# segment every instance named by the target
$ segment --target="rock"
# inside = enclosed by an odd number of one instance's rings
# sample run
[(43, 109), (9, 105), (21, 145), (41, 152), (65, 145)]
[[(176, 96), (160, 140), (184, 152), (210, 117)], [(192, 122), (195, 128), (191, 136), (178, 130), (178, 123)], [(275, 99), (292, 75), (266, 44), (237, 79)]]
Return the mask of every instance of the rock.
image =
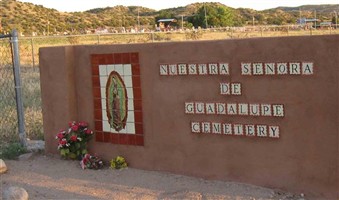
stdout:
[(41, 140), (27, 140), (27, 150), (30, 152), (39, 152), (44, 151), (45, 147), (45, 142)]
[(6, 172), (7, 171), (7, 167), (5, 163), (1, 158), (0, 160), (0, 174), (2, 174)]
[(34, 154), (32, 153), (25, 153), (27, 154), (23, 154), (18, 157), (18, 160), (22, 161), (26, 161), (32, 158)]
[(28, 196), (29, 198), (27, 191), (25, 189), (18, 187), (10, 187), (4, 191), (3, 194), (3, 200), (28, 200)]

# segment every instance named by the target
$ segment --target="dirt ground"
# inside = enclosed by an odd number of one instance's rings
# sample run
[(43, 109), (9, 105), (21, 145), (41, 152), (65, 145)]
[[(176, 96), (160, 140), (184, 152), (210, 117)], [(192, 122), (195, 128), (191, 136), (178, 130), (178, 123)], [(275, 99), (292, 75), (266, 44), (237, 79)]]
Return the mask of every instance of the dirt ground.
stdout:
[(29, 195), (29, 200), (38, 199), (148, 199), (227, 199), (231, 200), (278, 199), (305, 199), (298, 195), (294, 195), (266, 188), (251, 185), (228, 182), (207, 180), (179, 175), (162, 172), (148, 171), (130, 168), (119, 170), (112, 170), (107, 167), (100, 170), (82, 170), (79, 165), (78, 161), (63, 160), (58, 156), (40, 154), (36, 154), (29, 158), (21, 160), (4, 160), (8, 168), (8, 172), (0, 176), (0, 193), (10, 186), (17, 186), (25, 188)]

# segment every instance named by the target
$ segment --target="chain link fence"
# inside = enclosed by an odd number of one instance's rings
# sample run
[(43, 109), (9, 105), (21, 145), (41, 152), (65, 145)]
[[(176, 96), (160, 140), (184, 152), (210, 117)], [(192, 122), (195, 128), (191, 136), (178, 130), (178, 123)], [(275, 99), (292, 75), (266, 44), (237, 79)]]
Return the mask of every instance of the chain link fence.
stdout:
[(15, 92), (14, 75), (13, 71), (12, 52), (11, 44), (10, 40), (10, 36), (4, 36), (0, 38), (0, 99), (0, 112), (1, 110), (0, 119), (0, 141), (11, 141), (18, 140), (18, 126), (16, 105)]

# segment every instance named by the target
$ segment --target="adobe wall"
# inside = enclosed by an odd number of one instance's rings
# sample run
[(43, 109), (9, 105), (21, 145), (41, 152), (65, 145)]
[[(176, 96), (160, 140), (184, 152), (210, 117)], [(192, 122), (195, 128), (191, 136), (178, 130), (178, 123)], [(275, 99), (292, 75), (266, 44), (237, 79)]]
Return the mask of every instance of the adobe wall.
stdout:
[[(46, 152), (57, 153), (57, 142), (54, 138), (56, 133), (67, 125), (68, 121), (75, 120), (87, 121), (96, 133), (95, 139), (90, 143), (90, 152), (96, 153), (108, 161), (118, 155), (124, 156), (131, 167), (149, 170), (158, 170), (206, 178), (241, 182), (304, 193), (308, 195), (335, 198), (338, 194), (338, 88), (339, 36), (319, 36), (267, 38), (209, 41), (117, 45), (96, 45), (40, 48), (40, 62), (44, 125)], [(106, 79), (112, 71), (118, 71), (125, 82), (129, 112), (125, 129), (118, 131), (106, 122), (107, 105), (113, 105), (112, 101), (106, 101), (105, 95), (111, 94), (104, 88)], [(267, 68), (274, 65), (274, 71)], [(110, 76), (114, 80), (121, 80)]]

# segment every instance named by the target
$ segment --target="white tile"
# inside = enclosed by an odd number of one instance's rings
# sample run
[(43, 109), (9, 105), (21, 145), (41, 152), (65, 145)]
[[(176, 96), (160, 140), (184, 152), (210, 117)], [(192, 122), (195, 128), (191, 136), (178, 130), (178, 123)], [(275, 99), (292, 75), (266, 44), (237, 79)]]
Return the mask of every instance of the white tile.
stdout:
[(240, 135), (238, 136), (243, 135), (244, 135), (244, 131), (243, 126), (242, 124), (234, 124), (233, 127), (234, 135)]
[(269, 137), (274, 138), (278, 138), (280, 137), (280, 133), (279, 126), (269, 126), (269, 132), (268, 130), (269, 134)]
[(123, 76), (124, 82), (126, 88), (132, 88), (133, 87), (132, 76)]
[(303, 62), (302, 65), (302, 74), (305, 75), (312, 75), (314, 70), (313, 63), (311, 62)]
[(128, 99), (134, 99), (133, 90), (133, 88), (126, 88), (127, 94)]
[(107, 65), (107, 75), (109, 75), (113, 70), (114, 72), (115, 66), (114, 65)]
[(221, 123), (217, 123), (213, 122), (212, 125), (212, 133), (217, 134), (221, 134), (222, 132), (222, 127)]
[(199, 75), (207, 75), (208, 73), (207, 64), (198, 64), (198, 67)]
[(265, 68), (265, 74), (268, 75), (274, 75), (276, 72), (275, 67), (275, 63), (266, 63), (264, 64)]
[(131, 64), (125, 64), (123, 65), (124, 69), (124, 75), (127, 76), (132, 76), (132, 73)]
[(277, 71), (277, 74), (280, 75), (288, 74), (288, 68), (287, 63), (277, 63), (277, 69), (276, 67)]
[(198, 64), (188, 64), (188, 74), (191, 75), (197, 75), (198, 74), (197, 65)]
[(205, 104), (206, 108), (206, 114), (215, 114), (215, 103), (207, 103)]
[(134, 123), (135, 121), (134, 115), (134, 111), (128, 111), (127, 118), (127, 122)]
[(264, 73), (263, 64), (261, 63), (253, 63), (253, 75), (263, 75)]
[(230, 83), (220, 83), (220, 94), (223, 95), (229, 95), (231, 90), (230, 85)]
[(185, 64), (178, 64), (178, 74), (181, 75), (187, 75), (187, 65)]
[(115, 70), (120, 76), (124, 74), (124, 72), (123, 65), (121, 64), (117, 64), (119, 65), (115, 65)]
[(102, 76), (107, 76), (107, 66), (105, 65), (99, 65), (99, 75)]
[(229, 75), (230, 74), (229, 69), (229, 64), (227, 63), (219, 63), (219, 74), (222, 75)]
[(241, 63), (241, 75), (252, 75), (251, 64), (252, 63)]
[(284, 117), (284, 105), (280, 104), (281, 105), (272, 105), (273, 112), (273, 116), (280, 117)]
[(106, 103), (107, 105), (106, 99), (105, 97), (105, 99), (101, 99), (101, 107), (102, 109), (106, 109), (106, 105), (107, 107)]
[(134, 100), (132, 99), (128, 99), (128, 110), (130, 111), (134, 111)]
[(216, 114), (221, 114), (222, 115), (226, 114), (226, 104), (224, 103), (216, 103)]
[(126, 133), (129, 134), (135, 134), (135, 124), (133, 123), (126, 123)]
[(223, 126), (223, 134), (230, 135), (234, 134), (233, 133), (232, 126), (232, 124), (228, 123), (224, 123)]
[(108, 78), (107, 76), (101, 76), (100, 79), (100, 87), (105, 88), (106, 86), (106, 85)]
[(108, 119), (107, 115), (107, 111), (108, 110), (104, 109), (102, 111), (102, 120), (107, 121)]
[(210, 75), (218, 75), (219, 74), (219, 70), (218, 65), (217, 63), (211, 63), (209, 64), (208, 65), (208, 70)]
[(195, 105), (195, 113), (198, 114), (204, 114), (205, 112), (205, 104), (200, 102), (196, 102)]
[(261, 104), (261, 115), (264, 116), (272, 116), (272, 108), (271, 104)]
[(161, 64), (159, 68), (160, 70), (160, 75), (168, 75), (169, 74), (168, 65), (164, 64), (162, 64), (162, 66)]
[(107, 132), (111, 132), (111, 129), (109, 124), (108, 121), (103, 121), (105, 120), (102, 121), (103, 125), (103, 131)]
[(100, 88), (101, 92), (101, 97), (106, 97), (106, 88)]
[(267, 137), (267, 126), (265, 125), (257, 125), (257, 136), (260, 137)]
[(231, 86), (231, 94), (234, 95), (241, 95), (241, 89), (242, 91), (241, 84), (242, 83), (232, 83)]
[(177, 73), (177, 65), (175, 64), (170, 64), (168, 68), (169, 72), (169, 75), (177, 75), (178, 71)]
[(200, 123), (198, 122), (191, 122), (191, 132), (194, 133), (201, 133)]
[(209, 122), (202, 122), (201, 125), (201, 132), (204, 133), (211, 133), (211, 123)]
[(194, 102), (185, 102), (185, 114), (194, 114), (195, 111), (194, 106)]
[(237, 114), (242, 115), (248, 115), (248, 104), (243, 103), (239, 103), (238, 106), (238, 111), (239, 113)]
[(300, 75), (301, 73), (301, 64), (298, 62), (290, 62), (289, 65), (289, 70), (290, 74), (296, 75)]
[(237, 115), (237, 104), (235, 103), (228, 103), (227, 106), (227, 114), (230, 115)]
[(260, 116), (260, 105), (258, 104), (250, 104), (249, 107), (249, 114), (252, 116)]
[(245, 132), (246, 136), (255, 136), (255, 132), (256, 128), (255, 130), (255, 125), (245, 125)]

